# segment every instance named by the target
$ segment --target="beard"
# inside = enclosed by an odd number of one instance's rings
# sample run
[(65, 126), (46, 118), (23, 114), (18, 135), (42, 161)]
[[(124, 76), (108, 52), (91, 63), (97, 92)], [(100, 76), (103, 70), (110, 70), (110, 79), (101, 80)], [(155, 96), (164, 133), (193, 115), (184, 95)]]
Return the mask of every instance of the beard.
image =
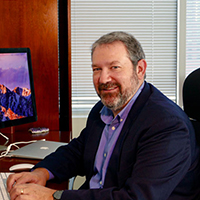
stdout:
[[(134, 94), (138, 88), (137, 85), (138, 87), (139, 82), (137, 77), (135, 73), (134, 73), (132, 77), (130, 79), (130, 87), (128, 87), (123, 90), (121, 84), (116, 82), (109, 82), (104, 84), (100, 84), (98, 87), (98, 95), (101, 99), (102, 103), (107, 107), (113, 111), (116, 112), (122, 109), (127, 104)], [(109, 93), (110, 92), (104, 93), (103, 90), (105, 89), (114, 88), (118, 87), (118, 91)]]

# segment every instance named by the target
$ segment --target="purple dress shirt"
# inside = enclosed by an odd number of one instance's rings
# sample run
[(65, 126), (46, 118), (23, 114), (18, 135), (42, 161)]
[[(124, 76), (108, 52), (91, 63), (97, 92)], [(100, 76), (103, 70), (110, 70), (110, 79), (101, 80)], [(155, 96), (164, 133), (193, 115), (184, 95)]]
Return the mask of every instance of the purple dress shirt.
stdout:
[(113, 119), (113, 115), (112, 111), (105, 106), (102, 109), (100, 113), (101, 113), (101, 120), (106, 124), (104, 130), (103, 130), (100, 142), (96, 156), (95, 160), (94, 169), (95, 175), (91, 178), (90, 183), (90, 187), (91, 189), (98, 188), (103, 188), (106, 173), (109, 161), (116, 143), (124, 124), (130, 110), (135, 101), (141, 92), (144, 86), (144, 81), (143, 83), (140, 87), (136, 93), (122, 111), (114, 118)]

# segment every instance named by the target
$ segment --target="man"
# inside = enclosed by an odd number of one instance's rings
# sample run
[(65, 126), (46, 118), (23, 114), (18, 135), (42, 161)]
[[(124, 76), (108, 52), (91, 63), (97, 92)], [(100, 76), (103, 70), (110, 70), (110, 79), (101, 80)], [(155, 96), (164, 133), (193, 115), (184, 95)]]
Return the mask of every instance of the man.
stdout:
[[(145, 81), (146, 68), (147, 66), (144, 53), (140, 44), (133, 36), (123, 32), (114, 32), (103, 36), (92, 45), (92, 58), (93, 82), (97, 93), (101, 99), (90, 112), (86, 127), (77, 139), (72, 140), (68, 145), (62, 147), (35, 166), (33, 172), (15, 174), (10, 176), (7, 181), (8, 191), (10, 192), (11, 200), (18, 199), (44, 199), (53, 199), (74, 200), (78, 199), (97, 200), (107, 199), (122, 200), (188, 200), (195, 199), (199, 193), (200, 183), (199, 166), (199, 149), (196, 144), (194, 131), (188, 118), (182, 110), (152, 85)], [(77, 175), (86, 175), (86, 180), (79, 190), (73, 191), (57, 191), (44, 187), (47, 181), (52, 177), (60, 181), (66, 180)]]

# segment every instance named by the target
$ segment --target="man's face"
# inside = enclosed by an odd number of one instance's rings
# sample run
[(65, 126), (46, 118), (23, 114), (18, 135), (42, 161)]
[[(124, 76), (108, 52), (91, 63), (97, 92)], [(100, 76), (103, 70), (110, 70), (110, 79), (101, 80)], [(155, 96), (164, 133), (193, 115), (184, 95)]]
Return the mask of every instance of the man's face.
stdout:
[(133, 96), (139, 87), (139, 83), (137, 75), (135, 71), (132, 63), (128, 56), (128, 54), (124, 45), (122, 42), (114, 42), (110, 44), (104, 44), (96, 47), (93, 53), (92, 59), (93, 77), (93, 81), (95, 89), (97, 93), (101, 99), (102, 103), (113, 111), (114, 115), (120, 112), (125, 106)]

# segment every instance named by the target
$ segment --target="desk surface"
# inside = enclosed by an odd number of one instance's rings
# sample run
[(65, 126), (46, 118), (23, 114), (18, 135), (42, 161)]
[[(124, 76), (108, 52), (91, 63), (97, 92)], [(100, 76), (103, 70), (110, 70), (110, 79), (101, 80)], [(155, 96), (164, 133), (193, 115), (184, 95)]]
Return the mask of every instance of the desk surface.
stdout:
[[(9, 137), (9, 144), (14, 142), (25, 141), (36, 140), (45, 139), (51, 141), (56, 141), (69, 142), (67, 141), (63, 141), (65, 140), (60, 138), (64, 138), (65, 133), (65, 132), (62, 133), (58, 131), (51, 131), (47, 134), (39, 135), (31, 135), (30, 133), (26, 132), (18, 132), (11, 134), (7, 133), (6, 136)], [(8, 172), (10, 167), (15, 164), (23, 163), (27, 163), (34, 164), (34, 165), (40, 161), (40, 160), (27, 159), (19, 158), (0, 158), (0, 172)], [(60, 190), (65, 189), (68, 187), (68, 182), (60, 183), (62, 184), (54, 183), (53, 181), (50, 181), (47, 183), (47, 187)], [(0, 142), (0, 144), (3, 144), (3, 142)], [(64, 135), (62, 135), (63, 133)]]

